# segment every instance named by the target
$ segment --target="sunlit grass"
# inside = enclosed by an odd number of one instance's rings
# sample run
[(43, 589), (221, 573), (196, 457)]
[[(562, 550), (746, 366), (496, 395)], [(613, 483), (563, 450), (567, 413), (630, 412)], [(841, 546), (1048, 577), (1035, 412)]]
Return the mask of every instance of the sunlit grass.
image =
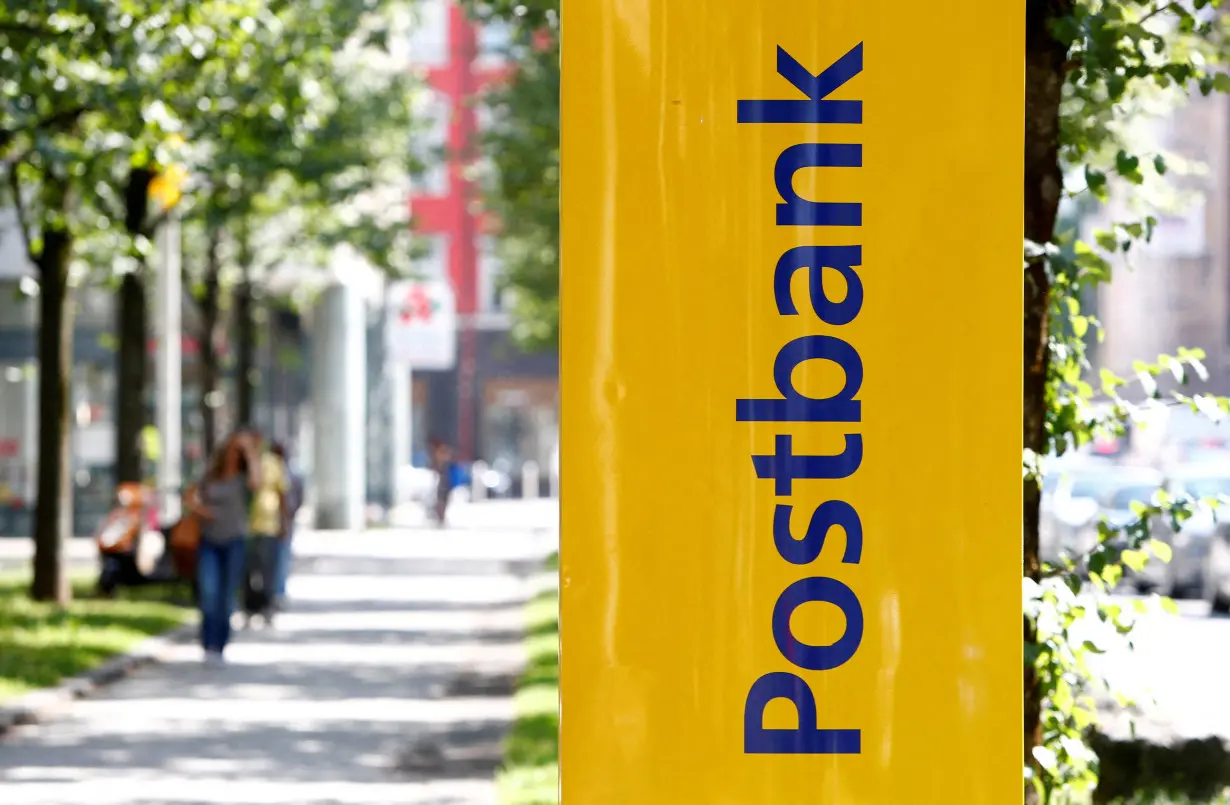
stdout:
[(29, 601), (29, 577), (24, 575), (0, 574), (0, 701), (41, 688), (48, 687), (95, 667), (110, 658), (133, 648), (146, 638), (166, 632), (191, 620), (192, 610), (168, 601), (169, 594), (176, 592), (162, 586), (119, 591), (114, 599), (92, 598), (92, 577), (83, 576), (72, 579), (76, 598), (67, 608)]
[(549, 589), (536, 596), (527, 607), (527, 666), (522, 676), (515, 699), (517, 718), (506, 740), (504, 766), (498, 777), (501, 800), (506, 805), (556, 805), (558, 801), (559, 765), (559, 605), (557, 589)]

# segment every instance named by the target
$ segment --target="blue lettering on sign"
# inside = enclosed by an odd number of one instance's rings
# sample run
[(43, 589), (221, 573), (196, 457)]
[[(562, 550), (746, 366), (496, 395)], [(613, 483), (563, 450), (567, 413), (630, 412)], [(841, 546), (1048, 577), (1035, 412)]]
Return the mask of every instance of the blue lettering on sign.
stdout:
[[(798, 315), (798, 309), (791, 295), (790, 283), (794, 273), (803, 268), (808, 269), (810, 299), (813, 310), (824, 323), (837, 326), (851, 323), (861, 310), (863, 298), (862, 282), (854, 268), (862, 265), (862, 251), (860, 246), (799, 246), (787, 250), (779, 260), (774, 275), (774, 296), (780, 315)], [(832, 268), (841, 274), (846, 284), (845, 297), (840, 301), (831, 300), (826, 293), (823, 282), (823, 268)]]
[[(836, 730), (818, 729), (813, 726), (817, 721), (817, 708), (814, 694), (803, 680), (794, 674), (779, 672), (764, 675), (755, 682), (746, 699), (744, 718), (745, 754), (859, 754), (861, 750), (861, 732), (857, 730)], [(763, 713), (769, 702), (775, 699), (784, 699), (795, 704), (799, 725), (798, 729), (765, 729), (763, 725)]]
[(818, 202), (803, 199), (793, 188), (793, 180), (798, 171), (805, 168), (836, 167), (862, 167), (862, 147), (857, 145), (805, 143), (789, 147), (779, 156), (775, 166), (775, 185), (784, 202), (777, 205), (776, 222), (778, 226), (833, 226), (856, 227), (862, 224), (862, 204)]
[[(780, 349), (775, 359), (773, 370), (774, 382), (784, 399), (759, 399), (737, 400), (736, 405), (736, 421), (775, 422), (859, 422), (861, 418), (861, 403), (855, 399), (862, 385), (863, 369), (861, 358), (852, 345), (836, 337), (812, 335), (802, 337), (789, 342)], [(827, 360), (841, 367), (845, 375), (844, 386), (835, 396), (823, 399), (807, 397), (794, 389), (792, 378), (794, 370), (806, 360)]]
[(787, 561), (797, 565), (809, 564), (817, 559), (824, 546), (829, 530), (835, 526), (840, 526), (846, 534), (846, 548), (841, 561), (846, 564), (859, 564), (862, 552), (862, 524), (857, 511), (846, 501), (825, 501), (814, 511), (803, 539), (795, 539), (790, 531), (790, 520), (793, 506), (777, 504), (774, 514), (773, 527), (774, 541), (780, 555)]
[[(735, 400), (737, 422), (813, 423), (861, 423), (861, 402), (857, 399), (863, 383), (863, 362), (855, 346), (840, 337), (815, 334), (793, 339), (780, 348), (773, 362), (773, 379), (780, 398)], [(771, 625), (773, 638), (782, 656), (800, 670), (825, 671), (840, 668), (856, 656), (865, 630), (862, 607), (856, 592), (839, 579), (811, 575), (787, 586), (774, 605)], [(861, 729), (820, 729), (817, 699), (806, 681), (793, 673), (773, 672), (757, 678), (746, 697), (744, 712), (744, 750), (746, 754), (861, 754)], [(795, 273), (806, 268), (811, 312), (826, 325), (843, 326), (854, 321), (863, 307), (864, 289), (857, 270), (862, 267), (862, 245), (796, 246), (782, 254), (773, 273), (774, 298), (779, 315), (796, 317), (800, 312), (790, 290)], [(838, 100), (828, 97), (864, 70), (862, 42), (817, 75), (810, 72), (780, 46), (777, 51), (777, 72), (806, 99), (737, 101), (739, 124), (862, 124), (862, 100)], [(775, 207), (777, 227), (861, 227), (863, 205), (849, 200), (805, 199), (794, 189), (794, 178), (801, 169), (857, 169), (863, 166), (862, 144), (805, 142), (791, 145), (779, 154), (772, 173), (780, 202)], [(859, 564), (863, 552), (863, 527), (857, 510), (845, 500), (826, 500), (814, 510), (804, 536), (797, 540), (789, 528), (793, 506), (780, 504), (775, 507), (772, 528), (775, 546), (783, 559), (794, 565), (808, 565), (819, 557), (834, 526), (842, 528), (845, 538), (842, 564)], [(795, 480), (842, 480), (856, 474), (863, 460), (862, 434), (846, 433), (844, 449), (837, 455), (795, 454), (791, 434), (775, 436), (774, 453), (751, 456), (757, 478), (773, 480), (776, 497), (790, 497)], [(794, 612), (807, 603), (825, 603), (839, 608), (845, 619), (845, 632), (832, 645), (812, 645), (796, 639), (790, 622)], [(844, 373), (844, 386), (829, 397), (812, 397), (794, 388), (793, 373), (802, 363), (814, 360), (830, 361)], [(793, 703), (798, 719), (797, 729), (765, 729), (764, 712), (775, 698)], [(846, 286), (843, 299), (828, 294), (824, 281), (825, 269), (839, 272)]]

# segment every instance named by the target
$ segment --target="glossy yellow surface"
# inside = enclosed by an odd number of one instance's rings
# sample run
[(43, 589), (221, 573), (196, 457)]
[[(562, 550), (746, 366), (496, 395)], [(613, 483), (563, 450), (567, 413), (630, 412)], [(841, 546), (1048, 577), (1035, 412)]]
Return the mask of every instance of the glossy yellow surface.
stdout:
[[(1003, 805), (1021, 800), (1020, 458), (1023, 3), (951, 0), (940, 7), (900, 1), (585, 0), (565, 5), (563, 88), (562, 792), (564, 805), (906, 805)], [(783, 344), (811, 334), (836, 337), (856, 349), (863, 368), (858, 423), (737, 422), (736, 399), (776, 397), (773, 364)], [(784, 589), (807, 577), (832, 577), (856, 595), (865, 627), (852, 658), (831, 670), (801, 670), (785, 657), (773, 638), (774, 607)], [(775, 671), (797, 674), (815, 695), (819, 729), (860, 730), (859, 754), (746, 754), (744, 706), (755, 680)], [(738, 123), (739, 99), (804, 99), (778, 72), (778, 47), (817, 74), (862, 42), (864, 69), (830, 97), (864, 102), (862, 124)], [(780, 315), (774, 293), (775, 265), (788, 248), (817, 244), (862, 246), (863, 307), (849, 324), (825, 324), (809, 303), (806, 269), (791, 284), (798, 315)], [(804, 199), (862, 204), (861, 226), (777, 226), (774, 165), (787, 147), (806, 142), (862, 144), (862, 167), (802, 169), (792, 185)], [(848, 433), (863, 436), (862, 464), (846, 479), (794, 481), (790, 496), (776, 497), (774, 481), (758, 478), (750, 456), (773, 453), (778, 434), (792, 435), (794, 453), (838, 454)], [(774, 547), (775, 505), (791, 505), (796, 539), (823, 501), (848, 501), (862, 522), (861, 555), (836, 528), (814, 562), (794, 565)], [(836, 606), (811, 602), (788, 618), (795, 639), (816, 647), (836, 643), (848, 626)], [(832, 362), (808, 359), (793, 374), (796, 389), (817, 399), (836, 394), (844, 378)], [(766, 706), (764, 728), (797, 729), (795, 705), (780, 698)], [(824, 271), (826, 295), (840, 303), (845, 282), (836, 270)]]

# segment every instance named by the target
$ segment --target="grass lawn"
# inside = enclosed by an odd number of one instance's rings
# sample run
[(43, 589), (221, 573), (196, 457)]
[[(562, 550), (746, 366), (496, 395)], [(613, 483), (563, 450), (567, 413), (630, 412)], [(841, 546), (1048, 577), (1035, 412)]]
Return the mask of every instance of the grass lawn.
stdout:
[(193, 610), (170, 600), (176, 591), (160, 586), (118, 592), (114, 599), (105, 600), (92, 597), (94, 577), (73, 578), (75, 599), (66, 609), (31, 602), (27, 595), (29, 580), (26, 575), (0, 575), (0, 701), (55, 684), (98, 665), (113, 656), (131, 649), (146, 638), (166, 632), (193, 618)]
[[(550, 589), (538, 595), (529, 605), (527, 615), (527, 667), (520, 681), (515, 701), (518, 715), (506, 740), (504, 767), (497, 780), (504, 805), (554, 805), (558, 804), (559, 700), (559, 613), (558, 589)], [(553, 559), (547, 566), (555, 568), (557, 560)]]

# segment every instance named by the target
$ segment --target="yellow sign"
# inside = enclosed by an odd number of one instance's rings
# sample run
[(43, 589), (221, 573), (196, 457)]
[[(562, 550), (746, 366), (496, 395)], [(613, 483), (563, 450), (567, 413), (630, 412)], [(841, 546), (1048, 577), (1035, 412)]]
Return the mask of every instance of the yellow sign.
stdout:
[(183, 187), (188, 177), (188, 170), (177, 161), (187, 144), (185, 139), (179, 133), (173, 133), (166, 138), (159, 149), (158, 161), (164, 165), (151, 182), (149, 188), (150, 197), (162, 211), (170, 210), (181, 201)]
[(955, 0), (939, 11), (892, 0), (833, 0), (810, 4), (775, 0), (593, 0), (569, 6), (563, 59), (562, 404), (562, 792), (565, 805), (785, 805), (789, 803), (1006, 805), (1022, 795), (1020, 571), (1023, 11), (1021, 4)]
[(171, 165), (162, 171), (150, 182), (149, 189), (150, 196), (162, 211), (168, 210), (176, 206), (182, 198), (182, 187), (187, 178), (187, 172), (184, 167), (177, 165)]

